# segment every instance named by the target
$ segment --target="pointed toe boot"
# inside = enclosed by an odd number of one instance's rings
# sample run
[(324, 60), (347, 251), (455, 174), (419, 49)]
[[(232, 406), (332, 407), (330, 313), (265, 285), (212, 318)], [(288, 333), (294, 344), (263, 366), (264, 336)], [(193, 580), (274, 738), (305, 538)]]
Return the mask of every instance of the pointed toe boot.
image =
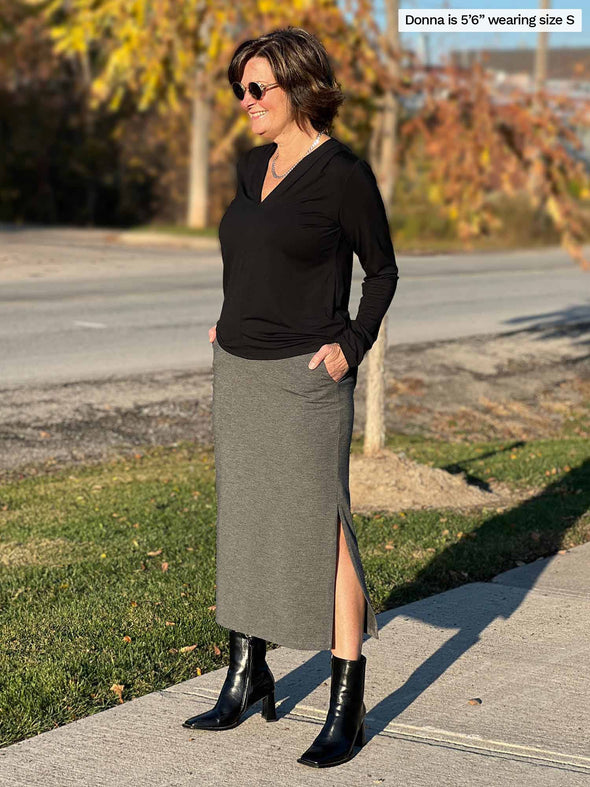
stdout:
[(266, 641), (261, 639), (230, 630), (230, 661), (227, 674), (217, 701), (213, 708), (186, 720), (182, 726), (191, 729), (216, 730), (226, 730), (237, 726), (245, 712), (258, 701), (262, 699), (262, 716), (268, 721), (277, 721), (274, 696), (275, 686), (274, 677), (266, 662)]
[(362, 654), (359, 660), (342, 659), (332, 655), (331, 666), (331, 685), (329, 710), (324, 726), (310, 747), (296, 762), (318, 768), (334, 766), (347, 762), (354, 754), (355, 747), (363, 747), (366, 741), (365, 722), (366, 709), (363, 701), (364, 693), (366, 659)]

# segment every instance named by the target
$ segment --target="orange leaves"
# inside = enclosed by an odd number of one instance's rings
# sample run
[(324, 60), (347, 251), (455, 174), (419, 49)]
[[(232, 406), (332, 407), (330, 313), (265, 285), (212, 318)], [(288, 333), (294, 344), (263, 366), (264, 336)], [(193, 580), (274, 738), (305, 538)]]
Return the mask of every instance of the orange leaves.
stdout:
[(113, 684), (110, 689), (110, 690), (116, 694), (120, 703), (123, 703), (122, 695), (124, 688), (124, 684)]
[(425, 78), (417, 66), (414, 71), (414, 83), (419, 83), (422, 92), (417, 111), (399, 127), (400, 170), (406, 179), (425, 192), (429, 201), (454, 223), (459, 237), (467, 244), (472, 238), (500, 230), (503, 222), (489, 208), (493, 197), (502, 194), (510, 196), (519, 193), (527, 196), (531, 207), (544, 210), (561, 236), (561, 244), (583, 268), (590, 267), (590, 262), (584, 259), (581, 247), (584, 223), (580, 205), (572, 196), (572, 189), (583, 200), (590, 198), (590, 176), (569, 152), (568, 148), (579, 147), (579, 134), (588, 128), (587, 104), (562, 97), (559, 107), (553, 96), (534, 102), (526, 91), (514, 89), (509, 93), (501, 86), (495, 87), (479, 64), (470, 70), (450, 67), (432, 70)]

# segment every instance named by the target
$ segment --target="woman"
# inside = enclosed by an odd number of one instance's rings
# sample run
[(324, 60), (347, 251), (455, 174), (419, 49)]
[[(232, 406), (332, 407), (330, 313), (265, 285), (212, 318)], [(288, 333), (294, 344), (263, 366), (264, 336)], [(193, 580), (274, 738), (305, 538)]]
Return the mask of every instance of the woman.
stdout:
[[(273, 678), (265, 659), (267, 641), (299, 649), (331, 649), (331, 699), (326, 724), (298, 762), (318, 768), (345, 763), (365, 741), (363, 696), (366, 658), (360, 653), (364, 632), (378, 638), (377, 623), (365, 581), (350, 509), (349, 456), (358, 365), (375, 340), (396, 288), (398, 273), (385, 210), (370, 166), (328, 133), (343, 98), (324, 47), (304, 29), (289, 27), (240, 44), (228, 69), (228, 80), (250, 119), (252, 131), (269, 141), (242, 154), (237, 163), (238, 192), (220, 222), (224, 300), (220, 318), (208, 335), (213, 344), (213, 419), (218, 507), (216, 621), (230, 630), (230, 665), (216, 707), (184, 722), (190, 729), (226, 729), (236, 726), (247, 709), (261, 698), (264, 718), (276, 721)], [(366, 272), (357, 318), (351, 322), (348, 310), (354, 251)]]

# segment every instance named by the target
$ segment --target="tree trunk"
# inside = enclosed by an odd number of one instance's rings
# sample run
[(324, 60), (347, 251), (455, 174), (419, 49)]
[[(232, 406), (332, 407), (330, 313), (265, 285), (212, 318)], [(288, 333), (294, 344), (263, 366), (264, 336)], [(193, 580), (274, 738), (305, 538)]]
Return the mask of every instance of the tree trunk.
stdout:
[(192, 103), (189, 173), (187, 212), (187, 224), (189, 228), (204, 229), (208, 224), (209, 162), (209, 132), (211, 117), (211, 103), (209, 82), (206, 68), (207, 44), (212, 23), (212, 16), (205, 14), (202, 25), (202, 37), (203, 47), (197, 58)]
[[(532, 78), (533, 88), (533, 96), (532, 111), (539, 114), (542, 110), (542, 102), (541, 93), (546, 89), (548, 45), (548, 31), (539, 31), (535, 56), (534, 74)], [(542, 166), (542, 156), (541, 151), (537, 149), (531, 162), (528, 178), (528, 193), (533, 196), (534, 204), (539, 205), (538, 196), (542, 193), (541, 184), (543, 178), (541, 173), (535, 166)], [(549, 0), (539, 0), (539, 6), (540, 10), (547, 10), (550, 6)]]
[[(367, 355), (367, 375), (366, 416), (363, 452), (365, 456), (372, 456), (381, 452), (385, 445), (385, 360), (387, 345), (387, 317), (385, 315), (376, 341)], [(380, 136), (380, 146), (372, 144), (372, 154), (378, 149), (378, 157), (374, 162), (376, 174), (388, 217), (394, 192), (396, 174), (395, 165), (398, 104), (392, 88), (388, 87), (382, 102), (382, 117), (375, 127), (374, 134)], [(390, 59), (389, 68), (394, 81), (398, 74), (398, 65), (397, 54), (399, 50), (398, 15), (399, 0), (386, 1), (387, 21), (386, 39), (394, 54)]]
[(197, 74), (195, 81), (196, 87), (192, 101), (189, 177), (187, 225), (192, 228), (203, 229), (207, 227), (208, 217), (209, 162), (209, 144), (208, 133), (211, 113), (209, 101), (205, 92), (199, 89), (199, 85), (202, 81), (201, 74)]
[(378, 337), (368, 354), (367, 361), (366, 410), (363, 450), (364, 456), (374, 456), (381, 452), (385, 444), (385, 357), (387, 342), (387, 316), (381, 325)]

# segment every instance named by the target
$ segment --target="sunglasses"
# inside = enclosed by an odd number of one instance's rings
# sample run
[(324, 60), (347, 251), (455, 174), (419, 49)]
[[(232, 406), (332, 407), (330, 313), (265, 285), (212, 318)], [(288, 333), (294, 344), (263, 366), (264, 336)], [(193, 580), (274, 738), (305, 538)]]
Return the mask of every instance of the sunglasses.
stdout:
[[(249, 82), (247, 89), (255, 100), (260, 100), (266, 91), (278, 85), (278, 83), (272, 83), (268, 85), (257, 82)], [(235, 95), (240, 101), (244, 98), (246, 91), (246, 87), (239, 82), (232, 83), (232, 88)]]

